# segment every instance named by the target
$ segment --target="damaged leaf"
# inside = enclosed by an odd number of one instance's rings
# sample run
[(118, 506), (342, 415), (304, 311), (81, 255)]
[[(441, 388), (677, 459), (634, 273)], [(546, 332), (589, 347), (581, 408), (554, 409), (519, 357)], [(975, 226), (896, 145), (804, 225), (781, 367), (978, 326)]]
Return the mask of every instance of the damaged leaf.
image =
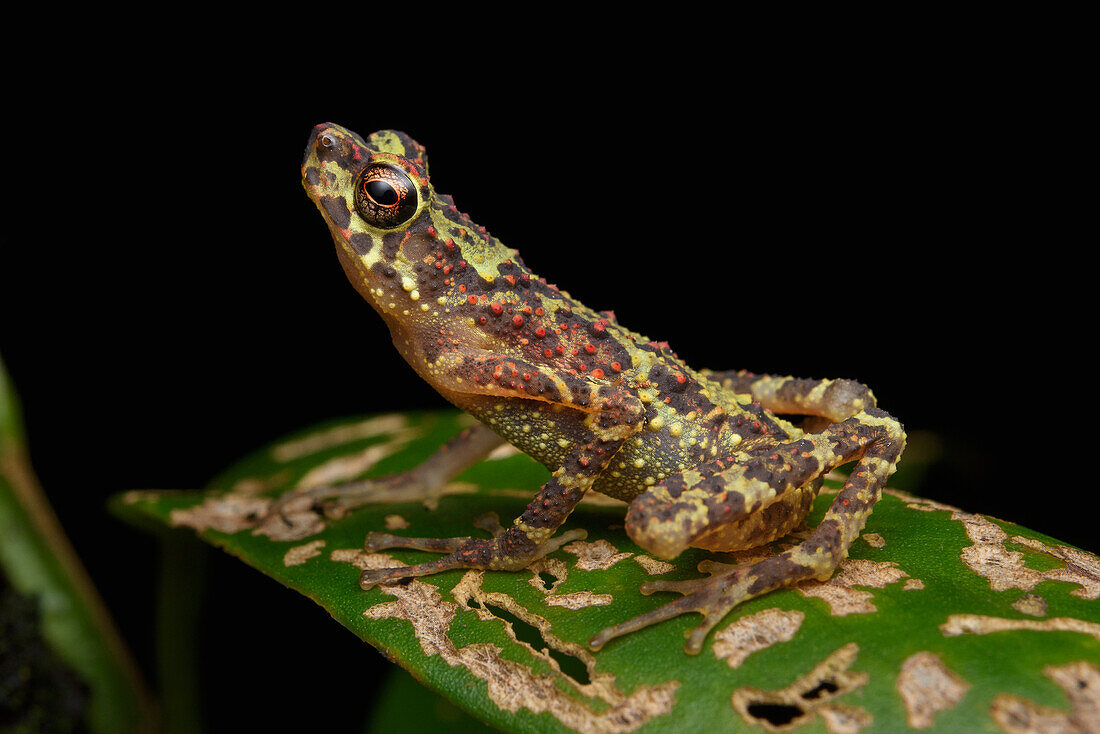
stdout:
[[(514, 450), (498, 450), (425, 503), (393, 491), (381, 502), (341, 515), (290, 502), (282, 525), (260, 522), (280, 493), (337, 477), (343, 482), (383, 476), (414, 467), (469, 422), (458, 413), (377, 416), (337, 422), (291, 437), (242, 461), (201, 492), (120, 494), (113, 506), (123, 517), (187, 527), (271, 577), (317, 601), (340, 623), (462, 710), (502, 730), (522, 732), (737, 731), (999, 731), (1021, 720), (1082, 722), (1097, 705), (1094, 678), (1100, 658), (1100, 610), (1097, 556), (1012, 524), (888, 489), (834, 577), (766, 595), (741, 605), (716, 627), (701, 655), (684, 654), (684, 634), (698, 622), (691, 614), (641, 630), (593, 652), (585, 642), (596, 632), (674, 600), (673, 593), (640, 594), (639, 587), (656, 576), (672, 581), (700, 578), (708, 571), (773, 555), (805, 535), (805, 527), (767, 547), (723, 555), (692, 549), (668, 562), (649, 557), (623, 531), (624, 503), (593, 496), (582, 501), (561, 532), (571, 540), (521, 572), (451, 571), (362, 592), (358, 586), (359, 571), (431, 559), (427, 551), (396, 549), (377, 554), (362, 549), (368, 531), (418, 537), (488, 537), (519, 514), (550, 472)], [(831, 477), (808, 522), (818, 523), (838, 485)]]

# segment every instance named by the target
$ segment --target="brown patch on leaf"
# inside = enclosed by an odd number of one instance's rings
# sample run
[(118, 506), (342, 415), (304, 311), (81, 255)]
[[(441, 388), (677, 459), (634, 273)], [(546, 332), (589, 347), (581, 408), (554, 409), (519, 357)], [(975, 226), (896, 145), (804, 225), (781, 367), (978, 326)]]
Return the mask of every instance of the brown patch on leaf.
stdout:
[[(254, 534), (267, 536), (276, 541), (299, 540), (322, 531), (327, 523), (321, 512), (315, 507), (316, 501), (306, 490), (342, 484), (366, 472), (381, 459), (398, 450), (418, 434), (420, 430), (406, 428), (407, 419), (399, 414), (373, 418), (348, 426), (343, 426), (275, 446), (270, 452), (277, 461), (289, 461), (348, 441), (389, 433), (395, 434), (390, 442), (370, 446), (361, 451), (331, 459), (310, 470), (295, 483), (295, 490), (303, 493), (301, 497), (293, 498), (271, 517), (266, 513), (275, 500), (259, 495), (277, 486), (284, 486), (288, 475), (286, 470), (265, 478), (250, 477), (238, 481), (228, 493), (208, 498), (199, 506), (171, 511), (170, 522), (174, 525), (187, 525), (199, 531), (210, 528), (231, 534), (252, 528)], [(401, 501), (405, 499), (398, 491), (380, 492), (377, 502)]]
[(916, 590), (921, 590), (925, 588), (923, 581), (919, 579), (911, 578), (906, 580), (906, 582), (902, 589), (903, 591)]
[(320, 539), (302, 545), (296, 546), (288, 550), (284, 555), (284, 566), (295, 566), (304, 564), (306, 561), (321, 554), (321, 550), (326, 544), (326, 540)]
[(1019, 612), (1025, 614), (1032, 616), (1040, 617), (1045, 616), (1048, 606), (1046, 600), (1041, 596), (1029, 593), (1014, 601), (1011, 606)]
[(563, 550), (578, 557), (575, 567), (580, 570), (606, 570), (618, 562), (632, 556), (631, 552), (618, 553), (616, 548), (603, 538), (594, 542), (576, 541), (564, 546)]
[(394, 442), (372, 445), (360, 451), (335, 457), (312, 468), (296, 482), (296, 489), (308, 489), (345, 484), (358, 478), (381, 460), (403, 448), (404, 442)]
[[(670, 712), (679, 683), (671, 680), (656, 686), (638, 686), (628, 697), (614, 686), (614, 676), (596, 671), (594, 657), (580, 645), (563, 641), (551, 634), (549, 621), (528, 611), (506, 594), (484, 592), (481, 588), (482, 572), (469, 571), (452, 591), (457, 604), (444, 600), (437, 586), (414, 579), (405, 584), (378, 587), (381, 592), (395, 599), (366, 609), (363, 616), (373, 619), (396, 619), (409, 622), (425, 656), (438, 655), (451, 666), (462, 666), (476, 677), (486, 681), (488, 698), (504, 711), (513, 712), (525, 708), (535, 713), (548, 712), (565, 726), (587, 734), (610, 734), (633, 731), (653, 718)], [(484, 622), (503, 625), (512, 641), (547, 664), (553, 672), (549, 674), (536, 674), (529, 666), (501, 657), (501, 648), (489, 643), (474, 643), (458, 649), (449, 636), (451, 622), (462, 611), (471, 612)], [(548, 646), (583, 661), (590, 681), (581, 683), (562, 673), (555, 658), (546, 650), (538, 650), (516, 639), (511, 622), (493, 614), (494, 606), (538, 629)], [(369, 554), (353, 549), (333, 552), (332, 559), (352, 562), (358, 567), (385, 567), (396, 562), (384, 554)], [(560, 687), (562, 681), (584, 696), (601, 699), (597, 709)]]
[(393, 434), (395, 439), (403, 443), (420, 434), (419, 429), (409, 428), (407, 416), (399, 414), (389, 414), (377, 416), (352, 424), (340, 426), (301, 438), (280, 443), (271, 449), (271, 457), (279, 462), (286, 462), (345, 443), (386, 434)]
[[(531, 571), (533, 575), (527, 582), (541, 592), (547, 594), (553, 594), (559, 585), (568, 578), (568, 567), (562, 560), (545, 556), (536, 560), (527, 566), (526, 570)], [(551, 577), (554, 581), (547, 581), (547, 577)]]
[(877, 549), (884, 547), (886, 541), (880, 534), (874, 533), (865, 533), (860, 536), (862, 540), (870, 546)]
[(767, 648), (779, 642), (789, 641), (795, 635), (804, 619), (804, 613), (796, 610), (788, 611), (772, 608), (739, 619), (716, 634), (712, 649), (717, 659), (724, 659), (731, 668), (737, 668), (753, 653)]
[(869, 679), (868, 673), (848, 671), (859, 651), (858, 645), (850, 643), (837, 650), (812, 670), (783, 689), (770, 691), (746, 687), (735, 690), (730, 698), (733, 707), (749, 725), (758, 725), (771, 732), (788, 731), (811, 722), (820, 714), (828, 730), (835, 734), (851, 734), (872, 723), (872, 716), (861, 708), (835, 702), (833, 700), (866, 684)]
[(1100, 624), (1079, 619), (1066, 617), (1051, 618), (1043, 620), (1011, 619), (970, 614), (955, 614), (949, 616), (946, 622), (938, 627), (945, 636), (954, 636), (964, 634), (987, 634), (1006, 631), (1028, 630), (1035, 631), (1070, 631), (1089, 635), (1100, 641)]
[(409, 527), (409, 523), (405, 518), (400, 515), (394, 514), (385, 516), (384, 520), (385, 526), (387, 530), (394, 530), (405, 529)]
[(923, 729), (932, 726), (937, 713), (955, 707), (969, 689), (969, 684), (954, 672), (948, 669), (936, 655), (930, 652), (919, 652), (904, 660), (896, 682), (896, 689), (905, 706), (909, 727)]
[(634, 557), (635, 562), (645, 570), (648, 575), (661, 575), (673, 571), (676, 567), (672, 564), (666, 562), (646, 555), (638, 555)]
[[(562, 640), (552, 632), (550, 621), (528, 610), (506, 593), (484, 591), (481, 586), (484, 576), (483, 571), (468, 571), (450, 593), (459, 604), (474, 611), (482, 621), (498, 620), (503, 623), (505, 631), (513, 641), (527, 649), (529, 653), (543, 661), (585, 695), (601, 697), (605, 694), (618, 695), (613, 685), (613, 675), (596, 672), (596, 659), (584, 646)], [(507, 619), (509, 615), (520, 622), (535, 629), (545, 645), (536, 647), (518, 638), (512, 620)], [(559, 659), (562, 655), (571, 658), (583, 665), (584, 675), (570, 675), (562, 672)], [(551, 651), (558, 653), (557, 658)]]
[(1009, 734), (1095, 734), (1100, 731), (1100, 667), (1084, 660), (1060, 666), (1047, 666), (1043, 672), (1064, 690), (1071, 706), (1071, 712), (1038, 705), (1015, 695), (1001, 694), (995, 697), (990, 707), (990, 714), (996, 723)]
[(290, 541), (299, 540), (321, 532), (327, 525), (325, 518), (314, 508), (311, 502), (307, 502), (285, 504), (281, 511), (269, 517), (256, 518), (250, 527), (254, 527), (252, 534), (266, 536), (275, 541)]
[(1045, 579), (1077, 584), (1080, 588), (1070, 591), (1071, 595), (1088, 600), (1100, 599), (1100, 557), (1079, 549), (1063, 545), (1049, 546), (1037, 540), (1014, 535), (1010, 540), (1033, 551), (1045, 554), (1060, 560), (1067, 565), (1063, 568), (1056, 568), (1042, 572)]
[(820, 598), (829, 604), (832, 615), (841, 616), (852, 614), (872, 613), (877, 610), (872, 601), (873, 595), (869, 592), (851, 588), (857, 586), (881, 588), (906, 578), (908, 574), (897, 567), (896, 562), (888, 561), (879, 562), (860, 559), (846, 559), (831, 578), (824, 582), (811, 580), (795, 586), (804, 596)]
[(914, 502), (906, 504), (906, 508), (926, 512), (931, 512), (936, 510), (937, 508), (929, 506), (924, 504)]
[(362, 570), (397, 567), (401, 564), (388, 554), (352, 548), (353, 549), (335, 549), (330, 554), (331, 561), (349, 563)]
[(588, 591), (581, 591), (568, 594), (558, 595), (549, 595), (544, 598), (547, 605), (563, 607), (574, 610), (592, 606), (601, 606), (610, 605), (613, 601), (613, 596), (609, 594), (601, 594)]
[[(1100, 558), (1088, 552), (1067, 546), (1049, 546), (1039, 541), (1019, 536), (1009, 538), (1004, 530), (984, 516), (965, 512), (949, 505), (888, 490), (908, 502), (907, 507), (923, 511), (941, 510), (951, 512), (951, 519), (961, 522), (968, 537), (974, 543), (961, 551), (961, 559), (970, 569), (989, 580), (991, 589), (998, 591), (1013, 589), (1031, 591), (1040, 581), (1053, 580), (1080, 585), (1070, 594), (1085, 599), (1100, 599)], [(1006, 549), (1006, 540), (1064, 562), (1062, 567), (1042, 571), (1026, 567), (1023, 553)]]
[(200, 532), (207, 529), (212, 529), (225, 533), (234, 533), (253, 527), (266, 512), (272, 501), (268, 498), (230, 493), (208, 497), (201, 504), (186, 508), (177, 508), (170, 511), (169, 521), (172, 526), (188, 526)]
[(826, 730), (831, 734), (856, 734), (862, 729), (872, 724), (873, 718), (870, 713), (859, 707), (839, 703), (823, 705), (817, 708), (817, 712), (825, 722)]
[(283, 512), (273, 517), (266, 517), (273, 502), (271, 498), (246, 494), (229, 493), (208, 497), (200, 504), (187, 508), (178, 508), (171, 511), (169, 521), (172, 526), (188, 526), (199, 532), (210, 529), (230, 534), (252, 529), (255, 534), (269, 536), (272, 540), (283, 541), (297, 540), (316, 534), (325, 528), (325, 521), (318, 513), (309, 508), (284, 507)]

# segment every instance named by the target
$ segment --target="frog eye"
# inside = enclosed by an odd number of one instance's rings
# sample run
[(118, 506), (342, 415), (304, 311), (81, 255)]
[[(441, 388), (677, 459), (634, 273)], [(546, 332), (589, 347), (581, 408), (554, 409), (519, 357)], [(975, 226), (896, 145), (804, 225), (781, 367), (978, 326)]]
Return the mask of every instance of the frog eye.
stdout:
[(391, 228), (399, 226), (410, 219), (418, 208), (417, 190), (406, 173), (399, 168), (386, 164), (372, 164), (363, 170), (357, 178), (355, 188), (355, 203), (357, 211), (369, 224), (382, 228)]

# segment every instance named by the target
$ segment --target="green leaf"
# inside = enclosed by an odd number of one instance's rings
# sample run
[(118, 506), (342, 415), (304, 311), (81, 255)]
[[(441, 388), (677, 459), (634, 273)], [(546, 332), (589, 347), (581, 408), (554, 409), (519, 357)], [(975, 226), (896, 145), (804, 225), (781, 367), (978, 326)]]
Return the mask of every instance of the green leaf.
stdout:
[(31, 469), (24, 443), (17, 397), (0, 362), (0, 572), (0, 581), (6, 580), (19, 595), (36, 600), (32, 606), (40, 612), (40, 634), (66, 666), (88, 687), (90, 698), (85, 720), (89, 730), (109, 734), (152, 730), (153, 706), (138, 672), (107, 611), (63, 531)]
[[(432, 554), (404, 549), (370, 555), (360, 549), (368, 530), (424, 537), (478, 536), (474, 518), (493, 511), (506, 523), (520, 512), (549, 472), (521, 454), (495, 456), (463, 473), (432, 510), (417, 502), (371, 505), (337, 520), (312, 512), (296, 515), (273, 536), (253, 531), (273, 498), (294, 487), (392, 474), (415, 466), (469, 421), (459, 413), (372, 416), (318, 426), (249, 456), (216, 479), (206, 492), (130, 492), (114, 499), (115, 512), (134, 521), (193, 527), (207, 540), (324, 607), (332, 616), (428, 687), (484, 722), (511, 732), (712, 730), (757, 731), (764, 725), (819, 731), (899, 731), (911, 725), (942, 731), (997, 731), (997, 717), (1014, 721), (1043, 716), (1067, 719), (1095, 705), (1100, 682), (1100, 558), (1015, 525), (890, 490), (885, 494), (845, 563), (831, 579), (765, 595), (737, 607), (718, 627), (699, 656), (684, 653), (684, 634), (698, 622), (692, 614), (614, 640), (596, 654), (584, 646), (591, 634), (677, 598), (671, 594), (642, 595), (637, 589), (647, 579), (696, 579), (701, 560), (746, 561), (751, 554), (714, 554), (692, 549), (665, 567), (630, 542), (622, 527), (624, 504), (593, 496), (582, 502), (566, 525), (589, 533), (525, 572), (449, 572), (363, 592), (357, 582), (361, 567), (425, 561)], [(838, 482), (828, 482), (808, 522), (819, 521)]]

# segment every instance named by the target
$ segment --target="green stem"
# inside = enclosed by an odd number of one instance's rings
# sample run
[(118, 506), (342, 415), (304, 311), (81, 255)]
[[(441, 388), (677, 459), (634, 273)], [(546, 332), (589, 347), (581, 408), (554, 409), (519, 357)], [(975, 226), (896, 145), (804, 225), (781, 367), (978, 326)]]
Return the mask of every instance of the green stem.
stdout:
[(201, 602), (209, 553), (203, 543), (178, 531), (163, 535), (161, 569), (158, 590), (156, 641), (159, 691), (163, 715), (163, 734), (194, 734), (203, 731), (198, 669), (198, 631)]

